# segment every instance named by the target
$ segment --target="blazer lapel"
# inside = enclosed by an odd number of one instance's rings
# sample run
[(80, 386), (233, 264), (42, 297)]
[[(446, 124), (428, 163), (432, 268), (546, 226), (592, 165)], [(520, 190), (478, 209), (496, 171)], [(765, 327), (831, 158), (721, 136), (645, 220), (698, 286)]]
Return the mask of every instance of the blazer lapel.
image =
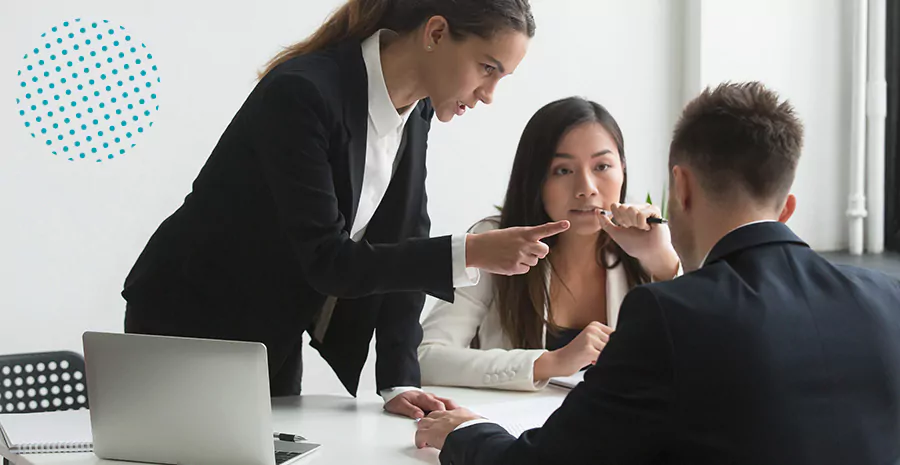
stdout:
[[(607, 325), (615, 330), (616, 327), (619, 311), (622, 302), (629, 291), (624, 267), (620, 262), (615, 268), (607, 268), (606, 291)], [(609, 254), (605, 254), (604, 259), (608, 267), (615, 259), (614, 255)]]
[[(552, 274), (554, 274), (548, 260), (543, 263), (543, 280), (546, 299), (544, 303), (543, 316), (545, 321), (549, 321), (549, 300), (551, 285)], [(547, 326), (545, 323), (542, 327), (542, 336), (541, 347), (546, 349), (547, 343)]]
[(430, 124), (423, 120), (422, 112), (426, 105), (421, 101), (407, 121), (403, 132), (399, 149), (394, 162), (396, 167), (385, 194), (374, 214), (366, 232), (366, 238), (373, 243), (382, 243), (396, 241), (398, 237), (406, 238), (421, 221), (422, 204), (425, 200), (424, 184), (425, 176), (425, 161), (426, 139)]
[[(425, 140), (429, 127), (422, 114), (425, 103), (420, 104), (408, 121), (397, 157), (398, 166), (385, 195), (367, 227), (365, 239), (373, 243), (393, 243), (405, 239), (418, 223), (420, 219), (424, 180)], [(356, 395), (361, 371), (368, 357), (369, 345), (376, 326), (382, 299), (379, 294), (355, 299), (337, 299), (327, 329), (321, 342), (313, 339), (312, 344), (332, 367), (343, 385), (352, 395)], [(364, 110), (359, 121), (352, 118), (354, 108), (346, 108), (348, 117), (344, 120), (349, 124), (360, 124), (355, 133), (351, 131), (350, 173), (353, 187), (353, 217), (356, 211), (365, 163), (365, 157), (368, 110), (367, 104), (361, 106)], [(365, 91), (366, 85), (362, 82), (361, 87)]]
[(365, 168), (367, 141), (368, 107), (368, 79), (364, 61), (362, 56), (361, 45), (359, 41), (351, 41), (341, 45), (339, 50), (341, 59), (344, 123), (348, 136), (348, 157), (347, 161), (351, 199), (350, 208), (346, 215), (347, 222), (346, 229), (350, 230), (355, 219), (360, 196)]

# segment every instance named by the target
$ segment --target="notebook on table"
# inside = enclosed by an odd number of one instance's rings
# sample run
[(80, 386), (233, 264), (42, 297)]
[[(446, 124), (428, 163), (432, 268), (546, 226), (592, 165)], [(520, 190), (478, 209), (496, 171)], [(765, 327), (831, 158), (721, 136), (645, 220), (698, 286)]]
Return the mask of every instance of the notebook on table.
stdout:
[(11, 453), (20, 454), (45, 453), (85, 452), (92, 451), (92, 441), (90, 417), (90, 411), (86, 409), (75, 410), (18, 414), (0, 414), (0, 435)]
[(554, 377), (549, 379), (549, 384), (563, 388), (569, 389), (573, 389), (579, 383), (584, 381), (584, 377), (585, 371), (579, 371), (573, 375), (564, 377)]

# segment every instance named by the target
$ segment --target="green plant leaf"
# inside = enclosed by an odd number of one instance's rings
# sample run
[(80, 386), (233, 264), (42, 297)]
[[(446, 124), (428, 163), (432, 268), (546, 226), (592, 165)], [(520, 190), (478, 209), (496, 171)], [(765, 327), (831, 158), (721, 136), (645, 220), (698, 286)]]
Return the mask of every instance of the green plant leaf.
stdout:
[(646, 197), (646, 203), (652, 205), (652, 201), (651, 196), (649, 190)]
[(667, 211), (668, 204), (667, 199), (668, 191), (667, 182), (665, 182), (663, 186), (662, 199), (660, 207), (661, 211), (662, 218), (668, 218)]

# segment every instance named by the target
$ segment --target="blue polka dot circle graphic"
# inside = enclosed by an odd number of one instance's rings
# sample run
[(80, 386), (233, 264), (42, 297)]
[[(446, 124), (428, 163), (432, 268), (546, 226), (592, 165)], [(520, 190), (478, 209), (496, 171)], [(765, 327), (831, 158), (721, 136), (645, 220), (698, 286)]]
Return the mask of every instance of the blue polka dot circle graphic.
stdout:
[(150, 128), (159, 109), (158, 85), (161, 81), (153, 54), (123, 26), (111, 24), (106, 20), (88, 20), (80, 18), (57, 25), (41, 35), (40, 42), (25, 54), (22, 66), (18, 71), (17, 111), (25, 128), (48, 152), (71, 161), (103, 162), (124, 156)]

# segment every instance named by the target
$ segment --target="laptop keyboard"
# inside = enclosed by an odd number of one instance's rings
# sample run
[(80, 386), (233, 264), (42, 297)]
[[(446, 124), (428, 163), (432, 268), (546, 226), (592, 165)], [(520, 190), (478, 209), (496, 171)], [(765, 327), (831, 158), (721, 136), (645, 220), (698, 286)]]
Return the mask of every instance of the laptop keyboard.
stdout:
[(284, 463), (291, 459), (292, 459), (302, 454), (303, 453), (299, 452), (275, 451), (275, 461), (276, 465), (279, 465)]

